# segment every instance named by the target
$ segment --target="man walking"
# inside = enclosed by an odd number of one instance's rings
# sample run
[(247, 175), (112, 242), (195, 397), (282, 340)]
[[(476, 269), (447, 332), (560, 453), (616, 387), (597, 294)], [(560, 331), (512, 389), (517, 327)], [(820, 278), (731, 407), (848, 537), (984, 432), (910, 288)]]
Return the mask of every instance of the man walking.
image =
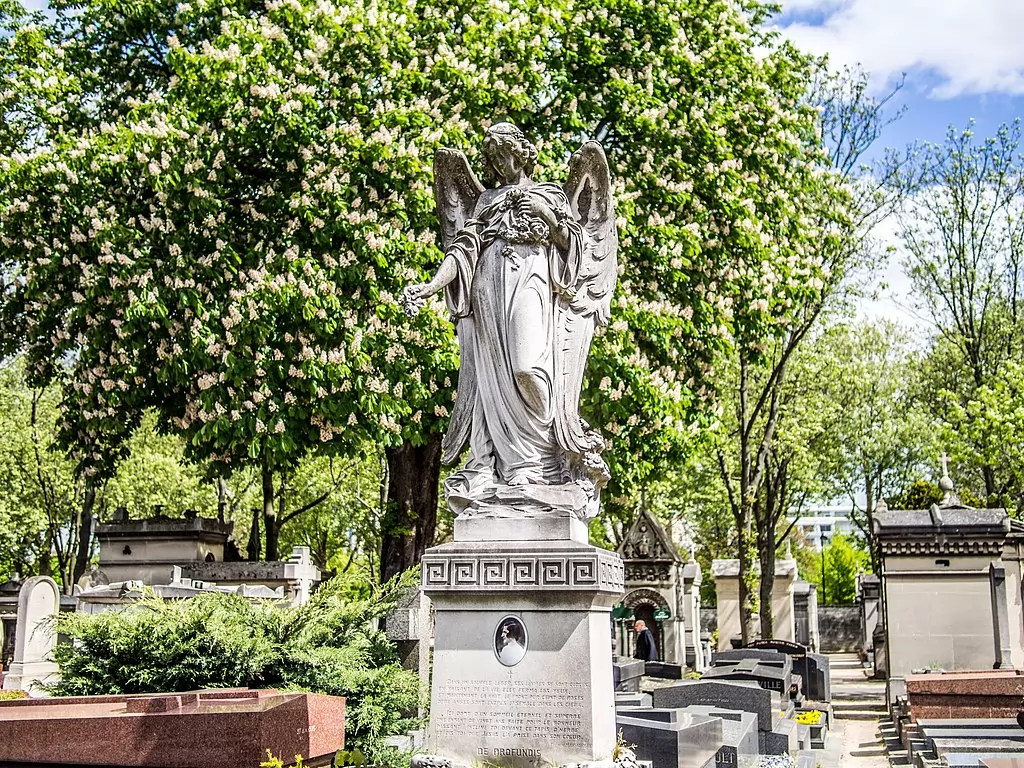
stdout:
[(633, 657), (647, 661), (655, 661), (658, 657), (657, 650), (653, 633), (646, 626), (644, 620), (637, 620), (634, 625), (634, 629), (637, 634), (635, 649)]

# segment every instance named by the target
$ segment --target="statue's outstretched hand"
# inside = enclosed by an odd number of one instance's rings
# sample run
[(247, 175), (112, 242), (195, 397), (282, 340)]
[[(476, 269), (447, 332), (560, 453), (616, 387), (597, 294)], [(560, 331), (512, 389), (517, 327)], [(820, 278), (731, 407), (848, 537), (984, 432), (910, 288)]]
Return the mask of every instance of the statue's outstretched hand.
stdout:
[(424, 283), (407, 286), (402, 295), (402, 305), (408, 315), (414, 318), (425, 305), (427, 299), (433, 292), (430, 288), (429, 284)]

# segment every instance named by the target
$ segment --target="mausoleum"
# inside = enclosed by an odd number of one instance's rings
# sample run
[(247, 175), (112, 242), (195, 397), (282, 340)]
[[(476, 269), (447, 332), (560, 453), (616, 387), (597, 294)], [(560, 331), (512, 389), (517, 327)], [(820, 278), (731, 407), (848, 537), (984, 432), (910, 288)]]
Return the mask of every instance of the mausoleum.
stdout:
[(1021, 543), (1024, 539), (1024, 526), (1011, 521), (1005, 509), (980, 509), (965, 505), (953, 491), (953, 482), (945, 475), (939, 483), (946, 497), (926, 510), (888, 510), (883, 500), (875, 510), (873, 529), (882, 557), (882, 622), (885, 626), (889, 677), (901, 677), (924, 669), (975, 670), (1024, 666), (1024, 627), (1021, 608)]
[[(692, 622), (699, 614), (699, 580), (695, 595), (691, 578), (689, 593), (683, 575), (685, 564), (676, 547), (660, 522), (647, 509), (641, 509), (617, 550), (623, 561), (625, 572), (625, 593), (622, 604), (633, 612), (630, 621), (642, 619), (654, 634), (661, 660), (695, 667), (695, 648), (690, 645), (694, 636), (699, 647), (699, 628), (688, 636), (685, 620), (688, 612)], [(623, 632), (627, 647), (619, 648), (619, 656), (632, 656), (635, 633)], [(697, 600), (697, 611), (691, 604)]]

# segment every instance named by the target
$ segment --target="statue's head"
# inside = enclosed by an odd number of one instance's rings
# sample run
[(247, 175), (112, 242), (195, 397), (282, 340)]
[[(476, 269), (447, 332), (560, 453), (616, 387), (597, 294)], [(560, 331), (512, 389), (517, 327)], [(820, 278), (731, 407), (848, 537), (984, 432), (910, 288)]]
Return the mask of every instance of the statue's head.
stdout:
[(499, 182), (510, 181), (521, 168), (527, 176), (532, 175), (538, 154), (536, 146), (528, 141), (522, 131), (512, 123), (501, 122), (493, 125), (486, 132), (483, 144), (483, 150), (487, 171)]

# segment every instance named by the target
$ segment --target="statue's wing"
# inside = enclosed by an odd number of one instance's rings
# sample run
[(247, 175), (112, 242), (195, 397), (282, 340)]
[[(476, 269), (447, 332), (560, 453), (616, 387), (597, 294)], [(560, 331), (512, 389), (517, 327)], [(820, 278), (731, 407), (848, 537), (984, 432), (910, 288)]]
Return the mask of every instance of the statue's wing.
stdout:
[[(441, 148), (434, 155), (434, 189), (437, 212), (441, 227), (443, 250), (447, 250), (457, 234), (472, 216), (478, 200), (484, 188), (472, 170), (465, 155), (461, 151)], [(477, 383), (474, 374), (472, 333), (474, 333), (472, 316), (455, 319), (457, 335), (460, 343), (460, 368), (457, 392), (450, 423), (442, 444), (442, 462), (452, 464), (457, 460), (470, 435)], [(461, 290), (469, 291), (469, 286), (462, 286)]]
[(484, 188), (472, 170), (465, 155), (460, 151), (452, 149), (442, 148), (436, 151), (434, 159), (434, 189), (436, 206), (442, 233), (442, 247), (446, 251), (457, 233), (472, 216), (477, 202)]
[(598, 142), (587, 143), (570, 158), (569, 174), (564, 188), (571, 210), (585, 232), (578, 278), (572, 290), (559, 297), (556, 313), (555, 342), (556, 369), (557, 374), (555, 423), (558, 442), (566, 450), (582, 453), (592, 449), (579, 416), (579, 401), (589, 348), (596, 328), (609, 322), (612, 298), (617, 275), (617, 234), (610, 173), (605, 153)]

